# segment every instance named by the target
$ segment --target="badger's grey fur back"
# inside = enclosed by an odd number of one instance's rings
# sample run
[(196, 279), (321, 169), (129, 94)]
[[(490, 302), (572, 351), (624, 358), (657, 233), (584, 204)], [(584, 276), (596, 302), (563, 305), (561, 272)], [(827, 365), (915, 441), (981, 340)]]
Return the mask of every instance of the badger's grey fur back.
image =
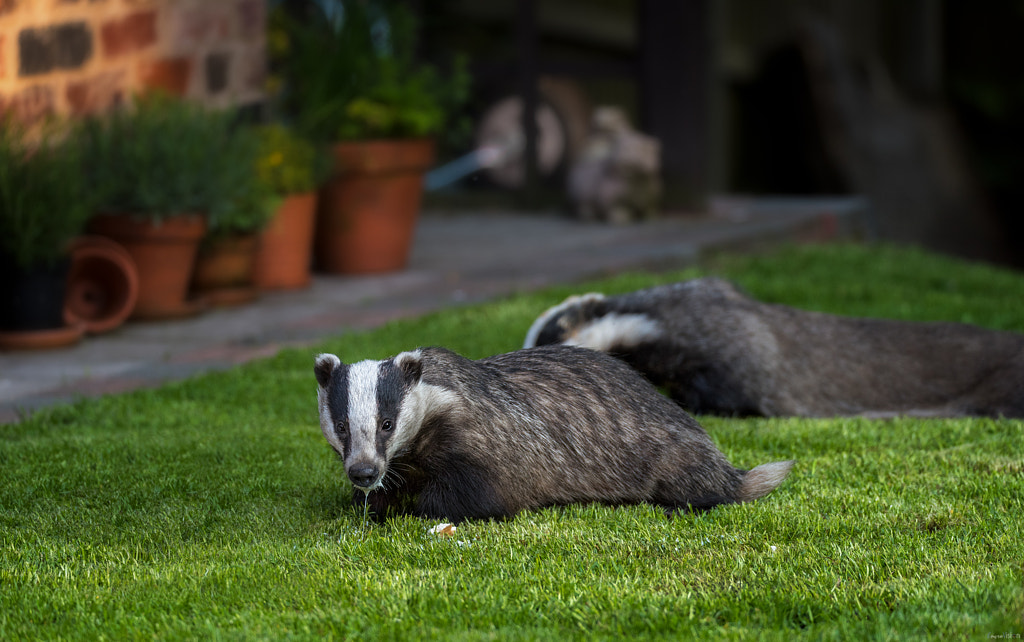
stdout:
[(423, 348), (382, 361), (365, 361), (346, 366), (334, 355), (319, 355), (315, 366), (322, 432), (344, 461), (346, 473), (356, 489), (366, 490), (376, 515), (383, 516), (389, 509), (408, 510), (417, 515), (452, 520), (510, 516), (522, 510), (580, 502), (619, 504), (648, 502), (670, 508), (706, 509), (722, 503), (754, 500), (773, 490), (787, 475), (792, 462), (768, 464), (748, 472), (732, 467), (700, 425), (627, 365), (601, 353), (572, 347), (554, 346), (471, 361), (442, 348)]
[(894, 415), (949, 416), (972, 415), (1024, 417), (1024, 336), (953, 323), (910, 322), (837, 316), (758, 302), (721, 279), (703, 278), (611, 297), (594, 294), (572, 297), (541, 315), (527, 333), (526, 346), (562, 343), (607, 351), (634, 366), (691, 412), (769, 416)]

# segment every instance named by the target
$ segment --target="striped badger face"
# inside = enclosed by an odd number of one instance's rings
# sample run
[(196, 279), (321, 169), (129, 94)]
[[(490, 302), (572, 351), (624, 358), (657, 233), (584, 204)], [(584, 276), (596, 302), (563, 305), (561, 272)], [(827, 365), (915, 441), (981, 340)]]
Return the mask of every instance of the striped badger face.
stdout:
[(574, 295), (540, 315), (531, 326), (526, 336), (523, 347), (528, 348), (558, 343), (608, 352), (630, 348), (645, 342), (655, 340), (663, 334), (660, 324), (646, 314), (611, 312), (607, 297), (599, 293), (590, 293), (582, 295)]
[(346, 474), (354, 486), (368, 493), (384, 484), (390, 461), (409, 446), (422, 425), (425, 409), (421, 381), (422, 367), (421, 352), (417, 350), (403, 353), (382, 362), (368, 360), (349, 365), (344, 364), (334, 354), (322, 354), (317, 357), (314, 370), (319, 385), (318, 400), (321, 429), (326, 439), (343, 460)]
[(589, 293), (581, 295), (572, 295), (561, 303), (548, 309), (535, 320), (528, 331), (523, 347), (528, 348), (564, 342), (574, 336), (578, 331), (603, 313), (601, 306), (605, 299), (605, 295), (598, 293)]

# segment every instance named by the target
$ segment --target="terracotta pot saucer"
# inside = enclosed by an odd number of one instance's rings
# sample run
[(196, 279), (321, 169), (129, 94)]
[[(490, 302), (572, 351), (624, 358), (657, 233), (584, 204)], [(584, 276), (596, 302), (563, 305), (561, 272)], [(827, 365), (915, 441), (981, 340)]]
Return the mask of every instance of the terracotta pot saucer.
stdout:
[(0, 350), (28, 350), (51, 349), (69, 346), (78, 343), (84, 334), (85, 330), (84, 324), (73, 324), (59, 328), (40, 330), (5, 332), (0, 332)]

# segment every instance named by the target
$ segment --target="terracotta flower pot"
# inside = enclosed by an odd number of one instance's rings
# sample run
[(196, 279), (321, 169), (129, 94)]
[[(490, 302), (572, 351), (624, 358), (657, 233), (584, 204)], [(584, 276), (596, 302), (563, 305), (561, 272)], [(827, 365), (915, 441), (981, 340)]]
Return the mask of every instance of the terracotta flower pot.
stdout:
[(126, 249), (136, 264), (139, 281), (139, 294), (131, 318), (140, 319), (158, 319), (188, 316), (197, 312), (199, 307), (186, 299), (199, 244), (207, 230), (206, 218), (198, 214), (183, 214), (166, 218), (159, 222), (125, 215), (102, 215), (94, 218), (89, 225), (90, 232), (111, 238)]
[(86, 332), (95, 334), (110, 331), (120, 326), (133, 312), (139, 293), (139, 277), (135, 263), (128, 251), (109, 238), (94, 235), (75, 238), (70, 244), (71, 266), (67, 279), (67, 285), (64, 303), (64, 319), (70, 324), (81, 324)]
[(253, 275), (254, 284), (261, 289), (297, 289), (309, 286), (316, 205), (316, 191), (288, 196), (282, 203), (275, 215), (261, 233), (259, 247), (256, 253)]
[(243, 304), (252, 300), (258, 295), (253, 282), (254, 263), (259, 244), (259, 238), (257, 233), (227, 236), (209, 240), (202, 245), (197, 258), (195, 271), (192, 282), (193, 292), (208, 304), (224, 306)]
[(388, 140), (339, 143), (332, 149), (338, 173), (321, 189), (316, 231), (315, 252), (317, 266), (328, 273), (374, 273), (398, 270), (406, 267), (422, 196), (424, 174), (434, 160), (434, 143), (428, 139)]

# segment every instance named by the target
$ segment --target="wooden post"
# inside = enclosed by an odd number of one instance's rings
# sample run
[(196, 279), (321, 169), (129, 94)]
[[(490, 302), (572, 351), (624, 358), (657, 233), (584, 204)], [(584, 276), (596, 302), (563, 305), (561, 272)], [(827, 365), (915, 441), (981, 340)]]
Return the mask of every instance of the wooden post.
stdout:
[(665, 186), (665, 206), (669, 208), (704, 209), (711, 188), (713, 161), (712, 147), (714, 130), (711, 112), (714, 64), (712, 41), (714, 0), (640, 0), (638, 19), (639, 35), (640, 127), (661, 141), (663, 175)]
[(522, 103), (522, 129), (524, 137), (523, 155), (525, 172), (521, 196), (521, 206), (530, 209), (538, 206), (539, 171), (537, 165), (537, 132), (536, 113), (539, 99), (537, 86), (538, 72), (536, 12), (534, 0), (517, 0), (517, 17), (519, 92)]

